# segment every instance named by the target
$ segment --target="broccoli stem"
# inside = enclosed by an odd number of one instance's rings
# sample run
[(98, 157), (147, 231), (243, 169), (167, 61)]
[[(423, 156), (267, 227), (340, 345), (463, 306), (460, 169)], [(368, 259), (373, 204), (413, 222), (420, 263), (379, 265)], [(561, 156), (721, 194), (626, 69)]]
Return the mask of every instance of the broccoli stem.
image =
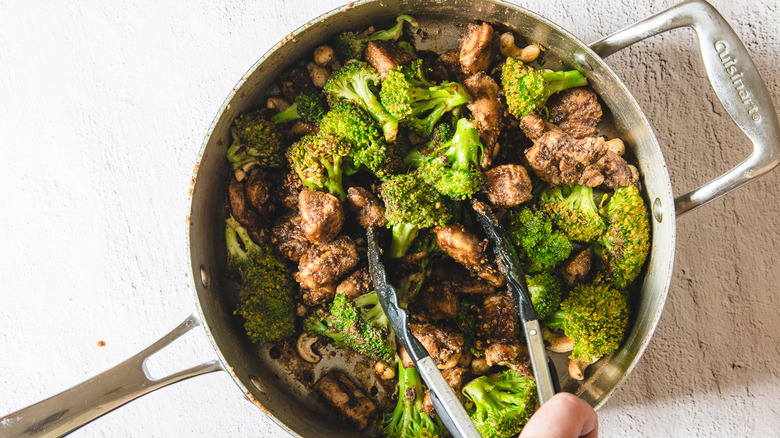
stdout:
[(408, 15), (401, 15), (396, 18), (397, 24), (386, 30), (381, 30), (374, 33), (367, 37), (364, 41), (366, 42), (376, 40), (398, 40), (402, 34), (404, 22), (409, 22), (412, 27), (419, 27), (418, 22), (412, 17)]
[(229, 256), (231, 256), (241, 260), (248, 260), (250, 250), (255, 250), (259, 248), (249, 235), (248, 231), (243, 227), (231, 216), (226, 221), (227, 224), (225, 237)]
[(573, 70), (569, 71), (542, 72), (543, 77), (547, 83), (544, 90), (544, 101), (551, 95), (569, 88), (578, 87), (587, 85), (587, 79), (578, 71)]
[(346, 198), (346, 194), (343, 187), (342, 180), (342, 172), (341, 168), (342, 160), (339, 156), (332, 164), (326, 160), (321, 161), (329, 176), (325, 182), (325, 186), (331, 194), (335, 195), (343, 202)]
[(474, 122), (464, 118), (458, 120), (456, 131), (452, 138), (446, 143), (454, 145), (447, 150), (446, 154), (449, 160), (453, 163), (452, 167), (458, 169), (468, 169), (472, 163), (478, 167), (483, 147), (479, 138), (479, 132)]
[(300, 114), (298, 111), (298, 107), (297, 103), (294, 103), (284, 110), (274, 115), (271, 119), (272, 122), (278, 124), (286, 123), (297, 120), (301, 118)]
[(400, 223), (392, 225), (392, 239), (389, 252), (391, 258), (399, 258), (405, 255), (418, 233), (419, 229), (417, 226), (404, 223)]

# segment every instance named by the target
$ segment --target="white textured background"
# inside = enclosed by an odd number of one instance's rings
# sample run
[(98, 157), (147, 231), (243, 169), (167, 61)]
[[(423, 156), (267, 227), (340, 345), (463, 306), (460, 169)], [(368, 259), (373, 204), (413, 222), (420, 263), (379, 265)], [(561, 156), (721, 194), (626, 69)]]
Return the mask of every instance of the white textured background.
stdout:
[[(0, 416), (67, 388), (122, 361), (160, 337), (194, 311), (186, 235), (190, 178), (201, 143), (214, 116), (230, 90), (258, 56), (296, 27), (344, 2), (340, 0), (275, 1), (0, 1), (0, 369)], [(780, 429), (780, 392), (778, 290), (780, 170), (680, 219), (675, 273), (663, 318), (643, 360), (599, 414), (603, 437), (667, 436), (777, 436)], [(721, 173), (749, 153), (748, 143), (724, 112), (707, 84), (692, 32), (680, 30), (637, 45), (608, 59), (644, 108), (663, 147), (677, 194)], [(226, 373), (214, 373), (171, 386), (135, 401), (79, 430), (73, 436), (229, 437), (284, 436), (282, 431), (245, 400)], [(673, 0), (640, 1), (596, 0), (531, 0), (519, 2), (590, 42), (673, 4)], [(780, 106), (780, 29), (778, 0), (713, 1), (752, 53), (776, 106)], [(163, 368), (213, 357), (204, 337), (195, 335), (157, 362)]]

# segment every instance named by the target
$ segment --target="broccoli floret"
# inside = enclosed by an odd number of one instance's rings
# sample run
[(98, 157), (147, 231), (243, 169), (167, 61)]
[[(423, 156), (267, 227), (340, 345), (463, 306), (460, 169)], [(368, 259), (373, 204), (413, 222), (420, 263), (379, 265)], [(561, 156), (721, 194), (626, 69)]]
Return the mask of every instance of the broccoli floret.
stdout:
[(516, 59), (509, 57), (504, 65), (501, 76), (502, 86), (505, 94), (508, 110), (514, 117), (519, 118), (535, 111), (540, 110), (546, 113), (545, 103), (551, 95), (569, 88), (587, 85), (587, 81), (581, 73), (575, 70), (554, 72), (538, 71)]
[(427, 228), (437, 225), (444, 225), (452, 219), (451, 205), (432, 187), (426, 184), (424, 180), (415, 173), (409, 174), (395, 175), (387, 178), (380, 187), (380, 195), (385, 205), (385, 213), (388, 223), (392, 230), (392, 240), (389, 255), (395, 258), (403, 256), (406, 252), (421, 228)]
[(479, 308), (475, 303), (466, 299), (461, 299), (459, 304), (458, 311), (455, 322), (464, 338), (464, 344), (463, 349), (471, 352), (476, 357), (484, 357), (485, 353), (482, 343), (478, 335), (478, 326)]
[(458, 120), (454, 135), (448, 140), (444, 142), (434, 151), (419, 161), (419, 172), (423, 179), (441, 193), (455, 199), (466, 199), (481, 188), (485, 178), (480, 169), (480, 164), (484, 148), (480, 141), (478, 128), (473, 120), (463, 118)]
[(395, 353), (395, 336), (389, 326), (388, 320), (382, 309), (375, 292), (370, 292), (351, 300), (344, 293), (337, 293), (329, 309), (320, 308), (304, 320), (303, 327), (306, 332), (314, 336), (330, 338), (336, 345), (356, 352), (376, 360), (390, 360)]
[(606, 267), (607, 276), (618, 289), (624, 289), (637, 277), (648, 255), (650, 246), (650, 226), (648, 209), (638, 189), (634, 186), (617, 188), (608, 203), (603, 207), (601, 212), (607, 223), (607, 229), (601, 240), (603, 249), (602, 258)]
[(377, 173), (386, 158), (387, 150), (387, 145), (377, 124), (365, 111), (350, 102), (339, 102), (327, 113), (320, 123), (320, 134), (332, 136), (351, 146), (350, 155), (356, 168), (363, 165), (373, 172)]
[(415, 367), (404, 368), (402, 361), (398, 361), (399, 370), (398, 375), (397, 393), (398, 401), (396, 406), (392, 413), (386, 413), (383, 419), (382, 435), (389, 438), (430, 438), (443, 437), (447, 435), (446, 430), (438, 417), (433, 418), (422, 410), (423, 400), (426, 389)]
[(408, 167), (415, 168), (419, 167), (427, 157), (440, 148), (443, 144), (451, 139), (455, 132), (455, 128), (453, 124), (448, 122), (439, 122), (434, 128), (430, 140), (421, 147), (415, 149), (411, 148), (411, 149), (404, 158), (404, 165)]
[(236, 117), (231, 128), (233, 141), (226, 154), (234, 170), (239, 169), (250, 163), (257, 162), (262, 168), (274, 168), (281, 167), (284, 162), (285, 145), (283, 141), (283, 136), (274, 123), (264, 117), (261, 110), (243, 113)]
[(363, 60), (366, 42), (374, 40), (398, 40), (402, 34), (404, 22), (408, 22), (413, 27), (418, 27), (418, 22), (412, 17), (408, 15), (401, 15), (396, 18), (396, 24), (389, 29), (375, 32), (369, 35), (358, 34), (354, 32), (348, 31), (342, 32), (335, 37), (333, 41), (333, 47), (336, 54), (343, 62), (353, 59)]
[(498, 373), (498, 381), (484, 376), (475, 379), (465, 385), (461, 391), (473, 402), (473, 407), (469, 413), (472, 420), (483, 438), (506, 438), (517, 435), (523, 428), (535, 410), (538, 398), (536, 384), (534, 380), (524, 376), (515, 370), (506, 370)]
[(563, 297), (563, 286), (561, 280), (555, 275), (550, 272), (545, 272), (534, 275), (526, 276), (527, 284), (532, 304), (537, 315), (537, 319), (544, 319), (558, 309)]
[(382, 104), (392, 116), (405, 123), (416, 133), (425, 137), (430, 137), (437, 122), (449, 111), (471, 101), (471, 96), (462, 84), (451, 82), (443, 82), (438, 85), (434, 85), (425, 79), (421, 70), (422, 60), (417, 59), (407, 66), (401, 66), (388, 72), (383, 81), (380, 94), (380, 99)]
[(521, 208), (523, 209), (510, 211), (507, 216), (505, 229), (509, 238), (525, 262), (525, 271), (530, 272), (538, 272), (551, 270), (568, 257), (572, 249), (572, 244), (560, 230), (553, 230), (551, 220), (541, 210), (534, 212), (528, 207)]
[(577, 185), (569, 187), (550, 187), (545, 189), (540, 196), (541, 208), (550, 216), (557, 227), (571, 240), (583, 242), (590, 242), (599, 240), (606, 228), (606, 224), (599, 214), (598, 207), (591, 187)]
[(303, 136), (298, 142), (292, 145), (288, 151), (289, 159), (292, 167), (306, 186), (316, 190), (326, 190), (338, 197), (343, 201), (346, 197), (342, 182), (344, 158), (349, 156), (351, 149), (347, 144), (331, 136), (310, 136)]
[(628, 323), (629, 312), (627, 296), (614, 288), (607, 282), (597, 278), (592, 283), (576, 285), (569, 297), (561, 303), (561, 309), (553, 314), (544, 321), (546, 325), (559, 328), (575, 343), (570, 358), (588, 364), (617, 350), (624, 336)]
[(397, 135), (398, 127), (398, 120), (389, 113), (382, 105), (373, 91), (380, 83), (380, 77), (377, 71), (365, 62), (359, 61), (347, 64), (331, 75), (324, 87), (329, 103), (333, 106), (340, 101), (346, 101), (355, 103), (363, 109), (380, 124), (386, 140), (393, 141)]
[(285, 123), (301, 119), (305, 123), (319, 123), (328, 110), (328, 105), (323, 95), (313, 88), (306, 88), (295, 96), (294, 102), (286, 109), (278, 113), (271, 118), (271, 121), (275, 123)]
[(245, 318), (244, 326), (250, 341), (257, 343), (281, 340), (294, 334), (295, 308), (292, 294), (294, 282), (291, 270), (287, 264), (273, 253), (269, 247), (259, 245), (252, 241), (246, 229), (232, 217), (226, 220), (227, 225), (225, 233), (228, 255), (228, 271), (240, 281), (239, 304), (235, 313)]

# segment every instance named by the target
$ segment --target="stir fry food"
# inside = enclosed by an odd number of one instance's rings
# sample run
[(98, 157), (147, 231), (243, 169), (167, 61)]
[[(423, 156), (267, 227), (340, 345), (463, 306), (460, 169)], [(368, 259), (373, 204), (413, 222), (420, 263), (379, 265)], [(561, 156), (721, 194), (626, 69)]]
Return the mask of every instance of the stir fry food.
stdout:
[(238, 314), (251, 341), (260, 344), (286, 342), (297, 345), (300, 358), (313, 364), (321, 359), (316, 349), (329, 345), (372, 361), (378, 379), (396, 387), (393, 406), (383, 406), (348, 373), (328, 370), (309, 383), (340, 415), (365, 433), (389, 437), (431, 437), (447, 435), (415, 366), (398, 342), (379, 303), (367, 269), (365, 229), (386, 230), (384, 249), (389, 276), (411, 318), (410, 330), (430, 354), (484, 437), (516, 436), (537, 407), (537, 393), (527, 349), (506, 284), (470, 211), (470, 198), (484, 199), (498, 216), (521, 261), (549, 351), (569, 354), (569, 376), (582, 381), (589, 365), (618, 350), (630, 324), (630, 292), (643, 267), (650, 245), (648, 210), (638, 185), (640, 172), (626, 160), (626, 147), (620, 139), (601, 136), (602, 106), (580, 71), (543, 68), (543, 49), (532, 43), (521, 49), (510, 31), (501, 35), (490, 23), (473, 23), (465, 27), (458, 46), (440, 54), (414, 48), (415, 18), (402, 14), (389, 29), (343, 32), (315, 50), (312, 61), (304, 61), (281, 73), (264, 106), (235, 117), (227, 159), (233, 171), (229, 185), (230, 217), (225, 225), (229, 272), (240, 288)]

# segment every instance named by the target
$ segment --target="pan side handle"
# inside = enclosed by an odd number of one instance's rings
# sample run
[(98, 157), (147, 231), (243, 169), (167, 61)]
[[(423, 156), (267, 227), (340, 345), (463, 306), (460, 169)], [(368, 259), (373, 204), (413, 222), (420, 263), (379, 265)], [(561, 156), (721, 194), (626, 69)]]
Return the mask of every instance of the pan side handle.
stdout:
[(605, 57), (637, 42), (672, 29), (689, 26), (696, 31), (706, 71), (713, 88), (726, 111), (753, 143), (753, 151), (748, 158), (724, 174), (675, 199), (675, 209), (678, 216), (715, 199), (770, 171), (780, 163), (780, 125), (768, 91), (744, 45), (732, 28), (715, 8), (704, 0), (688, 0), (615, 33), (590, 45), (591, 49), (601, 56)]
[(200, 325), (199, 321), (193, 314), (177, 327), (147, 348), (116, 366), (82, 383), (49, 398), (0, 418), (0, 436), (8, 438), (23, 437), (47, 437), (62, 436), (127, 403), (152, 391), (188, 378), (223, 369), (217, 361), (210, 361), (156, 380), (150, 378), (146, 366), (147, 359), (192, 329)]

